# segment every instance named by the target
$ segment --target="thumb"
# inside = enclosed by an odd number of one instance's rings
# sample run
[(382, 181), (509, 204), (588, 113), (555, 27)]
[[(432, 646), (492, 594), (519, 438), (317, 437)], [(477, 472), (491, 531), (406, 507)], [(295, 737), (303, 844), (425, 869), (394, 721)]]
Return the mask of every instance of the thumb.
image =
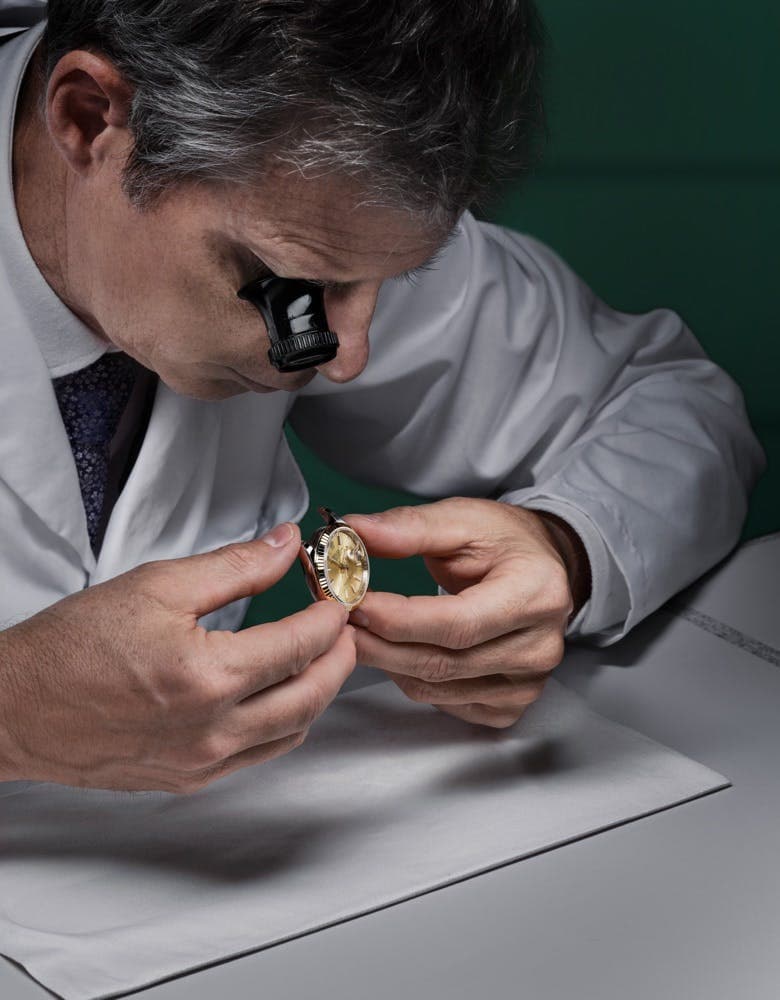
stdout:
[(290, 523), (283, 523), (261, 538), (246, 542), (230, 544), (210, 552), (178, 560), (175, 565), (182, 576), (176, 581), (180, 602), (182, 593), (187, 593), (187, 609), (199, 617), (241, 598), (252, 596), (265, 591), (284, 576), (298, 555), (300, 544), (300, 533), (298, 527)]
[(459, 551), (474, 538), (475, 531), (480, 527), (473, 505), (480, 502), (455, 498), (428, 504), (392, 508), (381, 513), (368, 515), (349, 514), (343, 518), (362, 538), (371, 554), (385, 558), (404, 558), (415, 555), (445, 556)]

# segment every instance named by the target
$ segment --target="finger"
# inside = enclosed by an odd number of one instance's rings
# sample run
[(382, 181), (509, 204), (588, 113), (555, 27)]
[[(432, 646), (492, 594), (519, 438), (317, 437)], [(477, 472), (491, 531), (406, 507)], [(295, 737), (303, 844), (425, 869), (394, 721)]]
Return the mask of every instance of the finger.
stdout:
[(452, 682), (432, 683), (403, 675), (387, 672), (390, 677), (410, 700), (422, 703), (438, 705), (462, 705), (468, 703), (480, 703), (499, 710), (514, 711), (523, 709), (535, 701), (541, 694), (547, 677), (540, 676), (523, 679), (516, 679), (506, 675), (492, 675), (479, 678)]
[(121, 783), (112, 787), (116, 790), (137, 791), (159, 790), (177, 794), (193, 794), (213, 781), (241, 768), (273, 759), (299, 746), (305, 738), (307, 732), (302, 732), (256, 746), (232, 755), (210, 766), (190, 769), (184, 771), (179, 767), (155, 768), (155, 772), (151, 777), (146, 768), (123, 772)]
[(380, 513), (368, 515), (350, 514), (343, 518), (363, 539), (372, 555), (389, 558), (404, 558), (419, 554), (444, 556), (460, 550), (485, 534), (485, 505), (494, 505), (494, 501), (466, 498), (451, 498), (430, 504), (397, 507)]
[(451, 706), (439, 705), (433, 706), (444, 713), (463, 720), (473, 724), (499, 729), (505, 729), (517, 723), (524, 713), (524, 711), (519, 714), (495, 709), (489, 706), (480, 704), (466, 704), (459, 706)]
[(564, 582), (559, 591), (551, 585), (541, 589), (518, 573), (496, 570), (477, 583), (456, 594), (435, 596), (427, 595), (409, 597), (386, 592), (368, 592), (354, 621), (382, 637), (395, 642), (413, 642), (440, 645), (452, 649), (465, 649), (520, 629), (538, 625), (543, 621), (566, 621), (570, 598)]
[(432, 644), (398, 643), (386, 640), (365, 629), (358, 629), (356, 636), (359, 661), (373, 667), (435, 683), (506, 673), (524, 679), (552, 669), (560, 663), (564, 652), (564, 640), (561, 632), (544, 627), (515, 632), (464, 650), (453, 650)]
[(347, 625), (331, 649), (310, 664), (304, 672), (239, 703), (226, 715), (225, 726), (233, 743), (228, 755), (233, 755), (261, 743), (271, 742), (309, 729), (332, 701), (354, 668), (356, 660), (354, 629)]
[(212, 766), (183, 773), (178, 770), (156, 775), (151, 781), (146, 774), (122, 783), (125, 790), (158, 790), (187, 795), (197, 793), (213, 782), (243, 768), (269, 761), (291, 751), (301, 745), (307, 733), (300, 733), (288, 736), (282, 739), (256, 746), (235, 754)]
[(249, 697), (305, 670), (311, 662), (325, 653), (335, 644), (346, 624), (348, 612), (340, 603), (333, 601), (319, 601), (292, 615), (278, 621), (250, 627), (236, 633), (207, 632), (204, 639), (207, 648), (205, 658), (209, 662), (221, 665), (226, 683), (226, 695), (236, 702)]
[(283, 523), (260, 539), (227, 545), (210, 552), (177, 560), (148, 564), (140, 569), (148, 572), (153, 570), (156, 576), (155, 585), (161, 592), (167, 604), (187, 611), (199, 617), (239, 599), (263, 592), (283, 577), (297, 557), (300, 544), (300, 532), (296, 525)]
[(264, 763), (288, 753), (302, 745), (307, 735), (307, 731), (302, 731), (271, 742), (249, 748), (232, 755), (205, 775), (205, 783), (210, 783), (244, 768)]

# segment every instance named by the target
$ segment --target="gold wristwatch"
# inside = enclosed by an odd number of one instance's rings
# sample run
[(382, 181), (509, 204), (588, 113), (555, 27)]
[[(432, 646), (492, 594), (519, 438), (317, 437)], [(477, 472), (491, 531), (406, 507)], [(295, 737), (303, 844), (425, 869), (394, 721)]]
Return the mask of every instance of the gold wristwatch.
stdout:
[(370, 572), (369, 558), (365, 545), (359, 535), (327, 507), (317, 508), (327, 523), (316, 531), (308, 541), (302, 544), (299, 556), (310, 592), (315, 600), (336, 600), (351, 611), (358, 607), (368, 591)]

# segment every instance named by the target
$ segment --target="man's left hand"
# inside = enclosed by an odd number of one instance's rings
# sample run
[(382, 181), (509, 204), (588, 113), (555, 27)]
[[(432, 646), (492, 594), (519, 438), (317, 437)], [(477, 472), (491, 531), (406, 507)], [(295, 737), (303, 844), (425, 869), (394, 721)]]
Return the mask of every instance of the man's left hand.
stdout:
[(584, 546), (571, 528), (557, 517), (490, 500), (454, 498), (421, 506), (396, 508), (376, 515), (349, 515), (343, 519), (361, 535), (371, 555), (395, 559), (421, 554), (435, 582), (447, 591), (447, 595), (407, 597), (391, 593), (370, 591), (350, 620), (356, 626), (357, 661), (383, 669), (408, 697), (470, 722), (500, 728), (512, 725), (541, 693), (549, 673), (562, 660), (567, 623), (589, 595), (589, 571)]

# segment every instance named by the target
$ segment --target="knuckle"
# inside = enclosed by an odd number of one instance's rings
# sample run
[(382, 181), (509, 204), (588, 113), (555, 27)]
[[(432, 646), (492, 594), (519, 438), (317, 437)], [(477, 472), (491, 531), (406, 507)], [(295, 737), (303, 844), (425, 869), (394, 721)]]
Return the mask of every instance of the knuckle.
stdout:
[(193, 695), (193, 687), (192, 676), (179, 656), (170, 656), (160, 668), (149, 672), (143, 683), (143, 698), (147, 708), (155, 718), (163, 722), (179, 714), (190, 715), (199, 705)]
[(311, 661), (312, 657), (309, 641), (303, 629), (290, 628), (287, 634), (287, 664), (292, 676), (302, 673)]
[(414, 678), (408, 678), (403, 681), (401, 686), (404, 693), (409, 699), (416, 702), (425, 703), (430, 702), (430, 688), (425, 682)]
[(518, 692), (518, 696), (512, 698), (509, 703), (489, 705), (490, 711), (485, 714), (489, 717), (484, 721), (494, 728), (504, 729), (512, 726), (517, 723), (529, 705), (535, 699), (527, 687), (522, 692)]
[(563, 566), (555, 566), (550, 573), (545, 590), (545, 603), (550, 612), (568, 617), (572, 607), (572, 599), (567, 571)]
[(308, 735), (308, 729), (304, 729), (287, 736), (276, 740), (269, 744), (265, 745), (259, 758), (256, 758), (252, 763), (266, 763), (292, 752), (303, 745)]
[(342, 674), (348, 676), (352, 673), (357, 665), (358, 659), (357, 643), (351, 641), (347, 644), (344, 643), (338, 659), (338, 665)]
[(434, 683), (439, 683), (451, 680), (455, 673), (455, 665), (452, 658), (439, 647), (432, 646), (426, 648), (422, 655), (417, 669), (422, 680)]
[(200, 713), (214, 710), (223, 704), (228, 695), (226, 682), (219, 670), (191, 662), (179, 665), (178, 676), (178, 682), (181, 692), (179, 707)]
[(457, 512), (470, 510), (474, 505), (475, 499), (468, 497), (457, 495), (459, 496), (450, 497), (441, 503), (446, 503), (452, 512)]
[(294, 734), (289, 738), (290, 749), (296, 749), (304, 744), (308, 736), (309, 731), (308, 728)]
[(179, 778), (172, 789), (175, 794), (182, 796), (188, 796), (200, 791), (206, 787), (212, 779), (212, 774), (199, 774), (197, 775), (186, 775)]
[(186, 649), (172, 649), (156, 663), (152, 663), (143, 675), (138, 674), (138, 692), (142, 694), (148, 709), (162, 723), (173, 718), (195, 720), (210, 716), (229, 700), (230, 694), (228, 678), (208, 660), (204, 660), (199, 654)]
[(321, 622), (318, 623), (318, 627), (324, 632), (336, 635), (340, 632), (344, 625), (346, 620), (347, 614), (343, 606), (334, 601), (328, 600), (324, 600), (315, 602), (309, 606), (308, 610), (312, 613), (321, 617)]
[(512, 694), (507, 710), (522, 713), (528, 707), (539, 698), (543, 691), (547, 677), (542, 678), (526, 680)]
[(458, 614), (449, 622), (444, 631), (443, 645), (450, 649), (462, 650), (470, 648), (476, 644), (478, 632), (478, 622), (476, 613), (465, 601)]
[(231, 748), (228, 739), (220, 734), (212, 733), (204, 736), (192, 745), (189, 755), (189, 766), (198, 771), (214, 767), (231, 755)]
[(506, 729), (516, 724), (522, 716), (523, 712), (507, 712), (493, 717), (488, 723), (492, 728), (501, 729)]
[(456, 650), (468, 648), (473, 645), (471, 632), (467, 623), (462, 620), (458, 619), (448, 624), (444, 631), (442, 639), (442, 644), (448, 648)]
[(358, 653), (357, 642), (356, 638), (354, 638), (349, 642), (346, 645), (345, 661), (350, 670), (354, 669), (357, 664)]
[(237, 543), (231, 543), (216, 550), (215, 554), (224, 564), (227, 570), (232, 574), (245, 575), (257, 568), (257, 557), (244, 545)]
[(474, 720), (477, 724), (496, 729), (504, 729), (508, 728), (516, 723), (523, 711), (518, 710), (511, 710), (507, 709), (499, 710), (491, 706), (487, 706), (482, 711), (477, 713)]
[(302, 688), (297, 716), (300, 730), (308, 730), (327, 707), (328, 701), (324, 693), (316, 683), (310, 682)]
[(535, 664), (539, 670), (547, 672), (551, 671), (558, 666), (563, 658), (565, 649), (563, 636), (557, 633), (550, 633), (542, 642), (538, 648)]
[(406, 523), (409, 525), (419, 525), (425, 523), (425, 511), (419, 508), (415, 505), (400, 505), (386, 511), (385, 515)]

